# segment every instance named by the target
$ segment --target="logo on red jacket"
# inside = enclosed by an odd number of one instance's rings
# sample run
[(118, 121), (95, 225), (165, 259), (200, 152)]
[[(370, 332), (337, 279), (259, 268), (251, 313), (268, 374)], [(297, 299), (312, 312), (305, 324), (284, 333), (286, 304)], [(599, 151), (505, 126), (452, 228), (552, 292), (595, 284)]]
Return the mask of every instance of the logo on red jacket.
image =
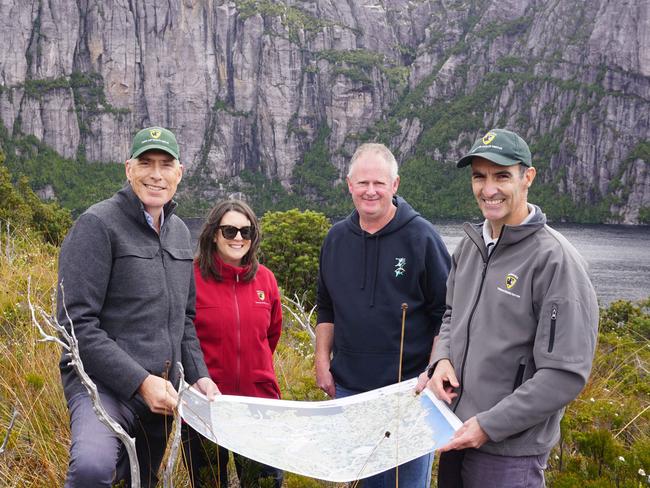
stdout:
[(257, 290), (256, 292), (259, 300), (261, 301), (265, 301), (265, 292), (262, 290)]

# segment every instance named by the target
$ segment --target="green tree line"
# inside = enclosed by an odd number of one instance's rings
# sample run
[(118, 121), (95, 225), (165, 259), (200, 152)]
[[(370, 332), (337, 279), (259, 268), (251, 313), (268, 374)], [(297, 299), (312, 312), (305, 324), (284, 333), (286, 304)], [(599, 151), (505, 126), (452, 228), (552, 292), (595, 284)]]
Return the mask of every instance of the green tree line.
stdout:
[(27, 177), (21, 176), (16, 183), (12, 182), (10, 172), (4, 164), (5, 156), (0, 150), (0, 226), (4, 227), (5, 234), (11, 234), (12, 230), (18, 228), (22, 229), (26, 228), (34, 230), (48, 243), (57, 245), (61, 243), (72, 223), (70, 211), (61, 207), (56, 203), (43, 203), (31, 188)]

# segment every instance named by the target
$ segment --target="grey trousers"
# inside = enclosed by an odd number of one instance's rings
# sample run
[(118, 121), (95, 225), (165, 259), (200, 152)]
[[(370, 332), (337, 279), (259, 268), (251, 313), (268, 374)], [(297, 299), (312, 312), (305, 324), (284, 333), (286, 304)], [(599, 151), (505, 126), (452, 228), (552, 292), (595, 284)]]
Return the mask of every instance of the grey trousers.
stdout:
[[(74, 396), (68, 401), (71, 429), (70, 457), (65, 488), (99, 488), (110, 487), (123, 481), (123, 486), (130, 487), (130, 467), (127, 453), (121, 441), (99, 421), (93, 409), (88, 394), (84, 392)], [(136, 441), (136, 447), (140, 470), (142, 488), (155, 487), (158, 480), (156, 475), (162, 459), (171, 427), (171, 418), (151, 413), (145, 403), (137, 397), (125, 403), (107, 391), (100, 391), (100, 397), (106, 410)]]
[(549, 453), (531, 456), (501, 456), (489, 454), (473, 449), (468, 449), (459, 451), (450, 451), (441, 454), (439, 461), (438, 488), (545, 488), (544, 470), (546, 469)]

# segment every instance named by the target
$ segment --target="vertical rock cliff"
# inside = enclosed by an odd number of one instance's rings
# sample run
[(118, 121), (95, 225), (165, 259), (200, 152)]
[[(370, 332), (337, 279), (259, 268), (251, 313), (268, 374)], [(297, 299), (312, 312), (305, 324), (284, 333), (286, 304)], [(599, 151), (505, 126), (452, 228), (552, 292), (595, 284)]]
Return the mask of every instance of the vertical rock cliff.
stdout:
[(608, 220), (633, 223), (650, 217), (650, 109), (650, 6), (646, 0), (606, 1), (550, 0), (372, 0), (238, 1), (184, 0), (178, 2), (81, 0), (33, 0), (21, 2), (0, 1), (0, 119), (10, 135), (31, 134), (66, 157), (97, 161), (121, 161), (127, 156), (132, 133), (142, 126), (158, 124), (172, 128), (181, 140), (183, 161), (202, 195), (213, 197), (224, 193), (246, 171), (277, 180), (289, 191), (305, 155), (322, 140), (335, 170), (331, 183), (344, 176), (349, 157), (360, 140), (375, 138), (389, 143), (405, 165), (416, 155), (444, 165), (466, 151), (474, 138), (492, 126), (511, 127), (530, 141), (543, 182), (578, 205), (606, 205)]

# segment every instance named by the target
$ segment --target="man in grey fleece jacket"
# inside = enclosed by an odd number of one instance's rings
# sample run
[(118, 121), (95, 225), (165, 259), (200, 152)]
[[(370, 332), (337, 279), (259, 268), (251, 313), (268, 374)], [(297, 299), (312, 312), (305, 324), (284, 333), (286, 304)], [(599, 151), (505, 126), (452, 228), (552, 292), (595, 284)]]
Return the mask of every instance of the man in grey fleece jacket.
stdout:
[[(428, 387), (441, 399), (453, 405), (453, 410), (464, 423), (451, 441), (440, 449), (439, 486), (473, 488), (544, 487), (544, 471), (550, 450), (559, 439), (561, 419), (565, 406), (579, 394), (589, 377), (597, 337), (598, 305), (583, 259), (566, 239), (546, 225), (546, 219), (540, 208), (527, 202), (527, 194), (536, 174), (527, 144), (517, 135), (507, 130), (493, 129), (475, 142), (469, 153), (457, 162), (458, 168), (471, 164), (472, 189), (485, 220), (481, 225), (464, 224), (466, 235), (454, 252), (447, 287), (447, 307), (428, 374)], [(417, 387), (422, 390), (427, 378), (423, 373)]]
[[(156, 474), (163, 456), (170, 427), (168, 417), (177, 403), (178, 362), (182, 363), (187, 381), (213, 399), (219, 390), (209, 377), (193, 324), (195, 301), (192, 261), (193, 257), (188, 229), (174, 213), (176, 204), (171, 200), (183, 175), (176, 140), (171, 131), (158, 127), (141, 130), (134, 138), (130, 159), (126, 161), (127, 185), (110, 199), (95, 204), (79, 217), (62, 245), (59, 261), (59, 281), (63, 286), (57, 301), (58, 322), (68, 328), (73, 324), (85, 370), (96, 384), (103, 404), (111, 416), (135, 439), (143, 487), (156, 486)], [(124, 479), (130, 487), (129, 460), (120, 441), (97, 418), (87, 394), (64, 352), (59, 365), (70, 415), (72, 440), (66, 487), (107, 487)]]

